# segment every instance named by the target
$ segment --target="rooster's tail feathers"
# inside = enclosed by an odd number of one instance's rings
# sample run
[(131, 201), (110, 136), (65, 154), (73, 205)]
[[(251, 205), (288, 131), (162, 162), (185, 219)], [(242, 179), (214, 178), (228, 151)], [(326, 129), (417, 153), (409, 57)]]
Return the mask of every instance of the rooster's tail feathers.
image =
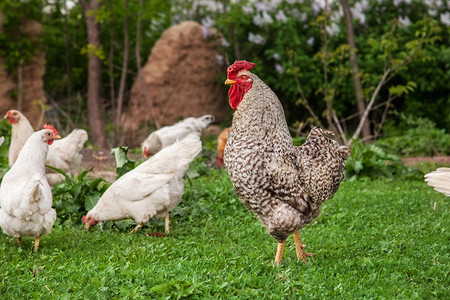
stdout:
[(332, 145), (335, 149), (340, 155), (344, 160), (351, 155), (351, 151), (350, 147), (341, 144), (335, 140), (335, 133), (331, 131), (322, 129), (322, 128), (315, 126), (317, 127), (313, 127), (307, 138), (307, 140), (314, 140), (318, 142), (321, 141), (327, 141), (328, 145)]

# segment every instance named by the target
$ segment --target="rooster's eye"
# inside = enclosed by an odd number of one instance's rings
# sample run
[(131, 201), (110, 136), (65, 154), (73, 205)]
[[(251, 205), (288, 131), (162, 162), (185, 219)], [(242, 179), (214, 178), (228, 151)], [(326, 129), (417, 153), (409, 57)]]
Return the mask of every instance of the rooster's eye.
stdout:
[(247, 76), (243, 75), (240, 77), (240, 79), (245, 80)]

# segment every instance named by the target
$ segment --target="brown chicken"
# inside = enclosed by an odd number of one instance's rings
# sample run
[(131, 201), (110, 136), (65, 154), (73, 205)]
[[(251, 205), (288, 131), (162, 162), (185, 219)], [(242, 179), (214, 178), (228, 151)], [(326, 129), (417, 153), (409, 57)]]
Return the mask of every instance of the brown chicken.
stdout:
[(304, 252), (300, 237), (299, 230), (319, 215), (321, 204), (326, 200), (332, 198), (344, 177), (343, 173), (346, 159), (351, 149), (324, 135), (334, 135), (330, 132), (316, 127), (312, 129), (303, 146), (294, 146), (288, 128), (282, 106), (274, 92), (257, 76), (249, 71), (256, 65), (246, 61), (237, 61), (228, 68), (227, 84), (231, 84), (229, 92), (230, 107), (235, 110), (232, 126), (224, 152), (224, 162), (236, 193), (243, 204), (252, 211), (266, 228), (268, 233), (279, 243), (275, 259), (277, 266), (281, 263), (286, 238), (293, 233), (296, 247), (297, 259), (302, 259), (306, 264), (306, 257), (314, 254)]
[(219, 134), (217, 139), (218, 143), (217, 148), (218, 154), (217, 163), (219, 167), (223, 167), (224, 165), (223, 158), (224, 154), (224, 150), (227, 142), (229, 133), (231, 129), (231, 127), (228, 127), (221, 131), (221, 133)]

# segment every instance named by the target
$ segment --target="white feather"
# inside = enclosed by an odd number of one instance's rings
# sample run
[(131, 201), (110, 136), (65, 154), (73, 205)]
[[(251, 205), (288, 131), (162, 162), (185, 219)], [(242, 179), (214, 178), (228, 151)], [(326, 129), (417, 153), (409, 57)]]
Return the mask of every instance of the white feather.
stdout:
[[(71, 133), (62, 139), (54, 141), (52, 145), (49, 147), (46, 164), (62, 170), (66, 173), (70, 174), (82, 163), (82, 156), (80, 152), (88, 138), (88, 135), (86, 131), (82, 129), (74, 129)], [(34, 132), (33, 128), (27, 118), (20, 112), (16, 111), (19, 115), (19, 121), (12, 125), (12, 132), (11, 143), (9, 151), (9, 165), (12, 166), (15, 162), (22, 148), (26, 141)], [(61, 174), (51, 169), (47, 169), (47, 181), (52, 185), (65, 181), (65, 177)]]
[(437, 191), (449, 197), (450, 197), (450, 168), (438, 168), (438, 169), (432, 172), (425, 175), (425, 181)]
[(86, 215), (98, 221), (113, 220), (118, 220), (128, 218), (133, 218), (137, 223), (141, 224), (147, 222), (150, 218), (157, 217), (164, 217), (165, 213), (177, 206), (181, 199), (184, 187), (183, 177), (188, 168), (190, 163), (198, 154), (201, 150), (201, 142), (199, 136), (195, 134), (190, 134), (184, 139), (177, 142), (170, 146), (165, 148), (133, 170), (127, 173), (111, 185), (108, 189), (102, 196), (94, 208)]
[(200, 136), (203, 130), (207, 128), (214, 120), (214, 116), (210, 115), (206, 115), (196, 118), (190, 117), (183, 120), (170, 126), (166, 126), (159, 129), (151, 133), (147, 138), (141, 145), (143, 152), (146, 152), (150, 155), (154, 155), (159, 151), (173, 144), (175, 141), (180, 140), (185, 137), (190, 133), (194, 133)]
[(17, 237), (26, 236), (30, 236), (37, 237), (50, 232), (54, 224), (56, 217), (56, 212), (52, 207), (52, 195), (50, 187), (45, 176), (45, 161), (48, 149), (48, 145), (45, 139), (45, 132), (52, 132), (51, 130), (45, 129), (32, 134), (26, 142), (15, 163), (8, 172), (4, 175), (2, 183), (0, 187), (0, 225), (6, 234)]

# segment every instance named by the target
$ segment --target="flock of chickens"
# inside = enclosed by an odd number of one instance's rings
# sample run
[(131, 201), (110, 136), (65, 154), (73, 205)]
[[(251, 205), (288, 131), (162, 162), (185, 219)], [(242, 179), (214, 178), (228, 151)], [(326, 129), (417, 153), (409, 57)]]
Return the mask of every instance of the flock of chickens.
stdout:
[[(278, 243), (275, 263), (280, 264), (287, 237), (293, 234), (298, 260), (302, 259), (306, 264), (306, 258), (314, 255), (304, 251), (305, 245), (301, 242), (299, 230), (320, 214), (320, 205), (335, 194), (343, 177), (346, 158), (350, 155), (350, 150), (333, 139), (333, 133), (316, 127), (312, 129), (303, 146), (293, 146), (281, 103), (271, 89), (257, 76), (249, 71), (256, 65), (246, 61), (237, 61), (228, 68), (226, 84), (230, 84), (229, 96), (230, 106), (235, 111), (231, 128), (226, 129), (218, 136), (218, 165), (226, 167), (236, 193), (241, 201), (261, 222), (268, 232)], [(50, 233), (56, 218), (56, 212), (52, 207), (51, 185), (64, 181), (64, 176), (45, 165), (71, 173), (80, 165), (82, 157), (80, 152), (88, 138), (86, 130), (76, 129), (62, 140), (50, 124), (35, 133), (26, 117), (17, 110), (9, 110), (5, 117), (13, 125), (9, 153), (10, 169), (3, 177), (0, 189), (0, 226), (7, 235), (17, 237), (19, 246), (24, 235), (36, 238), (34, 250), (38, 251), (40, 238), (43, 234)], [(201, 132), (215, 120), (211, 114), (196, 118), (188, 118), (173, 125), (154, 131), (142, 144), (142, 154), (148, 159), (113, 183), (83, 219), (87, 230), (101, 221), (132, 218), (137, 222), (136, 231), (151, 218), (165, 218), (165, 231), (169, 232), (169, 211), (179, 204), (184, 190), (184, 176), (190, 164), (203, 148), (200, 139)], [(426, 175), (427, 182), (441, 192), (450, 197), (450, 169), (443, 168)]]

